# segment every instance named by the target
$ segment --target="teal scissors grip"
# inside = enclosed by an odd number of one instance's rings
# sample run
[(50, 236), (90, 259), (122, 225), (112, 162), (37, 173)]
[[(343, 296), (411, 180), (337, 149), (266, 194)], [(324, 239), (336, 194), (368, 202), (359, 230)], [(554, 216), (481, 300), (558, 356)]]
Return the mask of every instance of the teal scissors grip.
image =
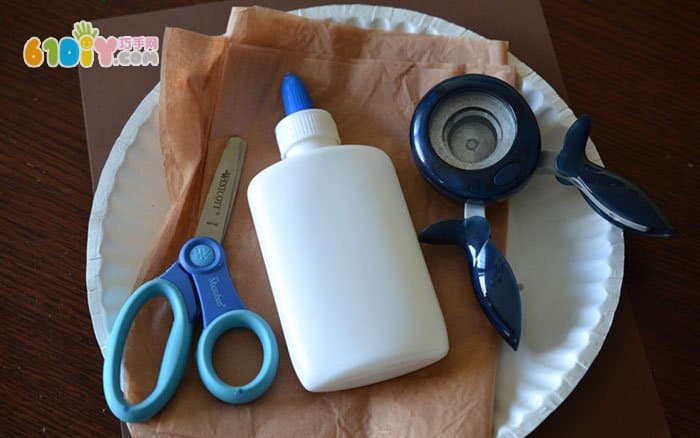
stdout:
[[(192, 325), (188, 318), (187, 306), (180, 290), (172, 282), (158, 278), (145, 283), (132, 294), (121, 309), (114, 323), (105, 357), (103, 372), (103, 387), (108, 406), (117, 418), (126, 422), (140, 422), (152, 417), (164, 407), (173, 395), (184, 373), (192, 336)], [(126, 402), (120, 383), (121, 362), (128, 334), (135, 317), (148, 300), (159, 296), (165, 297), (171, 305), (173, 316), (173, 324), (164, 351), (157, 383), (153, 391), (142, 401), (133, 405)]]
[[(193, 322), (201, 317), (203, 329), (198, 342), (196, 360), (201, 380), (210, 393), (222, 401), (233, 404), (247, 403), (261, 396), (271, 385), (277, 372), (279, 357), (278, 345), (273, 331), (264, 319), (246, 308), (237, 293), (230, 278), (223, 248), (216, 240), (206, 237), (198, 237), (188, 240), (182, 248), (177, 262), (158, 278), (145, 283), (135, 291), (122, 308), (115, 321), (107, 348), (103, 372), (103, 386), (108, 405), (116, 417), (126, 422), (139, 422), (147, 420), (159, 412), (173, 396), (185, 370), (192, 337)], [(174, 319), (166, 345), (156, 386), (152, 393), (142, 401), (132, 405), (127, 403), (120, 388), (120, 368), (128, 332), (138, 313), (150, 298), (164, 296), (170, 304)], [(242, 386), (233, 386), (226, 383), (216, 374), (212, 361), (212, 354), (215, 343), (224, 332), (236, 328), (250, 329), (259, 338), (263, 351), (262, 365), (255, 379)]]
[[(196, 359), (199, 372), (202, 381), (210, 393), (222, 401), (234, 404), (247, 403), (260, 397), (269, 387), (272, 383), (276, 374), (279, 360), (279, 354), (275, 335), (266, 321), (258, 315), (248, 310), (241, 309), (228, 312), (221, 315), (205, 328), (200, 336), (196, 353)], [(220, 335), (233, 328), (245, 328), (253, 331), (261, 343), (263, 351), (263, 360), (262, 365), (256, 377), (248, 383), (242, 386), (232, 386), (222, 381), (214, 370), (212, 359), (213, 348)]]

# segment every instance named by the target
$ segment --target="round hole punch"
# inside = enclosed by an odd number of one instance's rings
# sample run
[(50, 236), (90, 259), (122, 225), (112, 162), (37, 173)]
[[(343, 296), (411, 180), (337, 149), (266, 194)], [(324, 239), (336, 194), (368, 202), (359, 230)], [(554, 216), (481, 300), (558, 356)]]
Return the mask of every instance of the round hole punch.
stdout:
[(493, 77), (471, 74), (451, 78), (435, 86), (419, 102), (411, 123), (411, 141), (413, 156), (422, 175), (440, 192), (453, 199), (465, 203), (465, 219), (446, 220), (427, 227), (418, 237), (422, 242), (440, 244), (457, 244), (465, 250), (471, 270), (473, 289), (482, 308), (492, 324), (511, 347), (517, 350), (521, 332), (521, 308), (519, 290), (513, 272), (504, 256), (489, 242), (490, 226), (484, 217), (483, 207), (486, 203), (503, 200), (517, 191), (525, 184), (537, 168), (541, 147), (539, 129), (534, 115), (524, 98), (510, 85)]
[(460, 202), (485, 203), (503, 200), (521, 188), (537, 168), (541, 146), (539, 129), (534, 115), (524, 98), (510, 85), (498, 79), (482, 75), (469, 74), (452, 78), (437, 85), (424, 96), (417, 106), (411, 124), (411, 142), (414, 159), (421, 173), (438, 191)]
[(413, 156), (422, 175), (441, 193), (465, 204), (464, 219), (447, 220), (429, 226), (418, 235), (421, 242), (441, 244), (457, 244), (465, 250), (471, 269), (473, 289), (482, 308), (492, 324), (511, 347), (517, 350), (521, 332), (521, 303), (516, 279), (505, 257), (489, 242), (490, 226), (484, 217), (484, 204), (507, 198), (522, 188), (541, 163), (544, 172), (553, 173), (562, 184), (575, 186), (594, 211), (616, 226), (653, 236), (671, 236), (676, 232), (649, 197), (633, 183), (589, 161), (585, 154), (591, 118), (584, 115), (569, 127), (560, 153), (542, 152), (539, 129), (534, 115), (524, 98), (509, 84), (489, 76), (468, 74), (445, 80), (430, 90), (418, 104), (411, 123), (411, 141)]

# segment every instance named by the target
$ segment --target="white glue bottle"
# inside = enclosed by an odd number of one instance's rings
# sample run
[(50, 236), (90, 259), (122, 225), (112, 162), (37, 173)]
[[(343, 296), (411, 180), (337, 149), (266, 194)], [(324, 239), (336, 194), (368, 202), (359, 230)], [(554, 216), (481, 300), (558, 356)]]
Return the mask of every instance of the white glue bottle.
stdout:
[(417, 370), (443, 358), (448, 350), (446, 327), (392, 162), (384, 152), (372, 146), (341, 145), (336, 124), (328, 111), (312, 108), (310, 99), (299, 78), (288, 73), (281, 84), (286, 117), (274, 128), (282, 160), (260, 172), (249, 184), (248, 200), (292, 364), (303, 386), (313, 392), (341, 390), (371, 384)]

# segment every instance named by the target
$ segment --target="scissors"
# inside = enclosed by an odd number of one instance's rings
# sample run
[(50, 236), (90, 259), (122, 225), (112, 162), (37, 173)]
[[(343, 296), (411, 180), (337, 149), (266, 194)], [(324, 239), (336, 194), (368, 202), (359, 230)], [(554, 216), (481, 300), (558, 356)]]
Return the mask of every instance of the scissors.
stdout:
[[(180, 250), (178, 260), (160, 276), (141, 285), (128, 299), (117, 316), (109, 339), (103, 370), (103, 387), (108, 406), (115, 416), (124, 422), (140, 422), (149, 419), (161, 410), (173, 396), (185, 370), (195, 321), (201, 316), (203, 328), (196, 350), (196, 362), (201, 380), (210, 393), (222, 401), (233, 404), (247, 403), (261, 396), (273, 382), (278, 367), (279, 353), (276, 338), (268, 323), (257, 314), (247, 309), (238, 295), (229, 275), (224, 250), (220, 243), (224, 237), (240, 177), (246, 147), (246, 143), (239, 137), (233, 137), (228, 141), (210, 187), (194, 238), (188, 240)], [(160, 371), (154, 390), (141, 402), (134, 404), (127, 403), (120, 386), (121, 361), (128, 333), (136, 316), (148, 300), (160, 296), (166, 298), (172, 308), (173, 323), (164, 351)], [(233, 386), (226, 383), (216, 374), (212, 361), (213, 346), (222, 333), (234, 328), (250, 329), (257, 336), (262, 346), (263, 356), (261, 368), (253, 380), (242, 386)]]

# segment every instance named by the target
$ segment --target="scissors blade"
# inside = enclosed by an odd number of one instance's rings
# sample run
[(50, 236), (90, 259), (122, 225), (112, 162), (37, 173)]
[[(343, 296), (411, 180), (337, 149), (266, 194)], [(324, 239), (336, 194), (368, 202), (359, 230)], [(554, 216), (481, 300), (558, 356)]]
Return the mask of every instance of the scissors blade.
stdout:
[(196, 236), (203, 236), (210, 237), (222, 243), (226, 231), (242, 170), (247, 143), (240, 137), (231, 137), (228, 141), (218, 165), (208, 192), (196, 232)]

